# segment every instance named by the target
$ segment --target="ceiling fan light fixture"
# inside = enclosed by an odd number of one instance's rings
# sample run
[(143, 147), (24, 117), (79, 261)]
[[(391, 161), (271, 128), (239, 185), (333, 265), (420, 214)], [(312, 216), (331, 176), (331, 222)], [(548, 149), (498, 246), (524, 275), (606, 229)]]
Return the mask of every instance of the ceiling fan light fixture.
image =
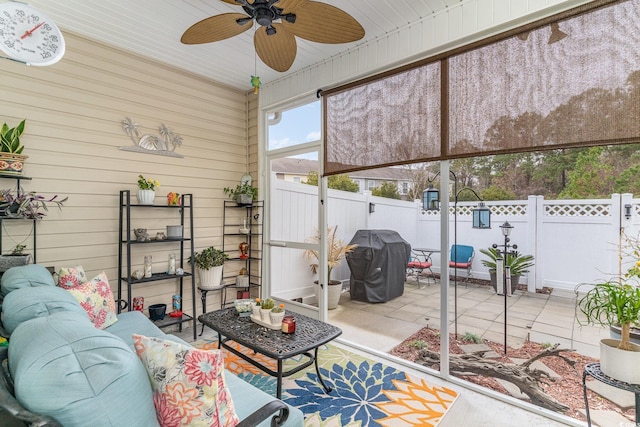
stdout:
[(258, 24), (262, 26), (270, 26), (276, 17), (274, 13), (270, 10), (266, 8), (258, 8), (255, 15), (255, 19)]

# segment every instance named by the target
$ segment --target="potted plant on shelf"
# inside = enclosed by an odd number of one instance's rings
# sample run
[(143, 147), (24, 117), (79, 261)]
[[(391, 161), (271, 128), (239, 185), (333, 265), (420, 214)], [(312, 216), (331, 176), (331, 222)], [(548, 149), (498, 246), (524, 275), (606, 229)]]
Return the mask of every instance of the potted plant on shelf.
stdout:
[[(342, 289), (342, 282), (335, 280), (331, 280), (331, 275), (334, 268), (337, 267), (347, 254), (355, 249), (358, 246), (354, 244), (345, 244), (341, 239), (337, 237), (337, 226), (327, 228), (328, 258), (327, 262), (329, 283), (328, 292), (328, 309), (334, 309), (338, 306)], [(319, 253), (315, 250), (305, 250), (304, 255), (310, 260), (316, 260), (310, 264), (310, 268), (313, 274), (317, 274), (319, 267)], [(314, 281), (314, 286), (317, 299), (319, 302), (322, 289), (318, 281)], [(318, 229), (315, 236), (309, 240), (314, 243), (319, 243), (320, 237)]]
[(10, 268), (16, 266), (20, 266), (29, 264), (31, 259), (31, 254), (25, 254), (23, 250), (27, 247), (21, 244), (17, 244), (12, 250), (9, 254), (0, 255), (0, 272), (5, 272)]
[(144, 205), (153, 205), (155, 197), (155, 191), (156, 187), (160, 187), (160, 183), (156, 180), (151, 178), (146, 178), (145, 179), (143, 175), (139, 175), (137, 183), (138, 187), (137, 195), (138, 203)]
[(237, 185), (235, 189), (228, 187), (224, 188), (223, 192), (231, 198), (231, 199), (235, 201), (237, 205), (242, 206), (251, 205), (253, 201), (257, 199), (258, 193), (258, 189), (247, 182), (242, 183)]
[(199, 288), (205, 290), (215, 290), (219, 289), (223, 286), (222, 283), (223, 268), (224, 262), (230, 257), (223, 251), (215, 248), (211, 246), (199, 252), (195, 252), (192, 259), (190, 256), (187, 262), (195, 264), (199, 279)]
[(48, 198), (35, 192), (23, 192), (19, 190), (15, 194), (13, 190), (5, 189), (0, 191), (0, 216), (5, 216), (14, 218), (35, 219), (40, 219), (47, 215), (48, 208), (47, 203), (51, 203), (56, 204), (60, 210), (69, 197), (65, 197), (60, 200), (57, 195)]
[(623, 274), (614, 278), (593, 285), (585, 284), (578, 285), (575, 290), (577, 296), (583, 286), (592, 286), (583, 296), (578, 299), (577, 306), (586, 319), (578, 318), (578, 322), (608, 327), (617, 326), (619, 330), (619, 339), (601, 339), (600, 344), (600, 359), (601, 369), (604, 374), (621, 381), (634, 384), (640, 383), (640, 372), (637, 368), (640, 364), (640, 345), (631, 341), (631, 330), (640, 324), (640, 241), (625, 236), (627, 245), (632, 249), (626, 254), (634, 259), (633, 265)]
[[(597, 284), (578, 300), (578, 306), (581, 313), (586, 316), (586, 323), (604, 326), (619, 325), (621, 328), (620, 339), (601, 339), (600, 344), (600, 360), (602, 372), (611, 377), (629, 383), (636, 384), (640, 383), (640, 372), (637, 368), (640, 364), (640, 345), (630, 342), (630, 332), (632, 325), (638, 325), (640, 313), (640, 288), (635, 284), (627, 283), (632, 276), (628, 274), (620, 278)], [(634, 274), (637, 278), (638, 264)], [(583, 322), (578, 318), (579, 323)]]
[[(506, 267), (510, 267), (511, 283), (511, 293), (513, 293), (517, 288), (521, 276), (528, 272), (530, 268), (534, 265), (534, 259), (533, 255), (523, 255), (516, 251), (514, 251), (507, 254), (506, 260), (504, 266)], [(487, 249), (480, 249), (481, 253), (489, 257), (489, 260), (481, 260), (482, 264), (489, 269), (490, 278), (493, 289), (497, 291), (496, 276), (496, 260), (499, 258), (503, 258), (503, 254), (496, 248), (491, 247)]]
[(16, 127), (10, 128), (7, 123), (4, 123), (0, 129), (0, 160), (4, 160), (4, 162), (0, 162), (0, 174), (18, 175), (22, 175), (24, 162), (29, 157), (22, 154), (24, 147), (20, 142), (20, 137), (24, 131), (26, 119), (23, 119)]

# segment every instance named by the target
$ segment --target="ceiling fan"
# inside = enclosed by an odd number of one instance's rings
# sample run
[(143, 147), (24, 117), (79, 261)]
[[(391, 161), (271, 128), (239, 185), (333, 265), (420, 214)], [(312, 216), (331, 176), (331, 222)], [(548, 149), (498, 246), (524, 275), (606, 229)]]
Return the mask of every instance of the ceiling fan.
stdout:
[(346, 43), (361, 39), (365, 33), (364, 29), (351, 15), (331, 5), (311, 0), (220, 0), (226, 3), (241, 6), (245, 13), (226, 13), (210, 17), (196, 23), (186, 30), (180, 39), (183, 44), (200, 44), (223, 40), (242, 33), (253, 27), (252, 20), (260, 25), (254, 35), (255, 50), (262, 61), (272, 69), (282, 72), (287, 71), (295, 60), (297, 48), (295, 36), (314, 42), (331, 44)]

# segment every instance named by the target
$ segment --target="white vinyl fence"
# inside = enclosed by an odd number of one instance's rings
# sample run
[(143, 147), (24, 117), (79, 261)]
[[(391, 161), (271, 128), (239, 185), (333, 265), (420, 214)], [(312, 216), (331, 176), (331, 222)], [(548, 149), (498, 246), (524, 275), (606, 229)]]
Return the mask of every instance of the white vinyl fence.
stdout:
[[(456, 234), (458, 243), (473, 246), (475, 250), (472, 272), (472, 277), (489, 280), (488, 270), (480, 263), (485, 257), (478, 250), (505, 243), (499, 226), (507, 221), (514, 227), (510, 237), (520, 253), (535, 255), (535, 265), (520, 283), (526, 283), (530, 292), (543, 287), (573, 290), (578, 283), (590, 283), (616, 275), (627, 269), (631, 260), (621, 258), (622, 233), (636, 238), (640, 229), (640, 199), (633, 199), (632, 194), (613, 194), (610, 199), (580, 200), (546, 200), (541, 196), (530, 196), (527, 200), (486, 202), (487, 207), (491, 210), (491, 229), (472, 229), (472, 211), (478, 202), (458, 202), (457, 226), (451, 203), (449, 218), (449, 240), (452, 245)], [(338, 225), (339, 235), (347, 243), (358, 229), (384, 229), (395, 230), (413, 247), (440, 248), (440, 211), (422, 211), (420, 201), (410, 202), (372, 196), (369, 192), (362, 194), (328, 190), (328, 226)], [(314, 196), (316, 188), (303, 184), (294, 184), (276, 180), (276, 186), (270, 224), (272, 236), (302, 236), (310, 223), (317, 223), (317, 209)], [(311, 285), (315, 278), (309, 270), (309, 262), (296, 250), (284, 251), (272, 248), (271, 279), (273, 294), (288, 298), (305, 297), (314, 294)], [(448, 260), (449, 248), (444, 248), (442, 252), (433, 254), (434, 272), (439, 273), (442, 262)], [(332, 274), (333, 279), (348, 281), (350, 274), (347, 263), (343, 262)], [(297, 212), (293, 216), (284, 212)]]

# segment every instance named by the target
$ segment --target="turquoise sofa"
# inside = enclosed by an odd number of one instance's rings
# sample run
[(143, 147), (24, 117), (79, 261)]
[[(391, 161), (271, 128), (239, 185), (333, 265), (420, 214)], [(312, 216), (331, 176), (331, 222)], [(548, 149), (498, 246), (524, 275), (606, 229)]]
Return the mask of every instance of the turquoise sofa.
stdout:
[[(9, 346), (0, 348), (0, 361), (3, 368), (0, 380), (0, 426), (89, 426), (95, 427), (158, 426), (149, 377), (133, 348), (132, 333), (166, 339), (189, 345), (177, 337), (165, 334), (140, 312), (135, 311), (120, 313), (115, 323), (103, 330), (96, 329), (78, 302), (69, 292), (56, 286), (50, 273), (42, 266), (31, 265), (9, 269), (1, 278), (0, 291), (2, 297), (2, 324), (5, 334), (9, 336)], [(301, 411), (273, 397), (226, 371), (225, 376), (241, 426), (274, 426), (303, 427), (303, 415)]]

